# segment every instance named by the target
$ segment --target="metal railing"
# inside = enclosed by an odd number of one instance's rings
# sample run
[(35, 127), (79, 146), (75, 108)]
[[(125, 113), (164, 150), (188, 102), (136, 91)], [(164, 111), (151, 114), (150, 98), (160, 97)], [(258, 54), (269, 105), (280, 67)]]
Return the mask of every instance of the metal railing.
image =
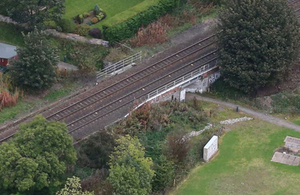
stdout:
[(147, 95), (147, 100), (145, 101), (149, 101), (162, 94), (172, 89), (188, 82), (209, 71), (217, 67), (216, 64), (206, 64), (198, 69), (183, 76), (161, 87), (151, 92)]
[(97, 80), (103, 79), (103, 78), (114, 75), (115, 74), (121, 73), (121, 72), (125, 71), (125, 68), (130, 65), (134, 65), (137, 61), (141, 61), (142, 57), (142, 52), (140, 51), (126, 58), (103, 69), (97, 73)]

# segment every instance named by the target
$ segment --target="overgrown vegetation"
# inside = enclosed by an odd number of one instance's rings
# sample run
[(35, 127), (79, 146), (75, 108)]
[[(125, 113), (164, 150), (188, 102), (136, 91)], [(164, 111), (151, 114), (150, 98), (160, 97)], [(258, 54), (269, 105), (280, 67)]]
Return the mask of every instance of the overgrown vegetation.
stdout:
[(66, 56), (66, 61), (71, 64), (78, 66), (79, 69), (85, 71), (92, 71), (94, 70), (103, 68), (103, 60), (108, 53), (109, 53), (109, 49), (102, 46), (95, 45), (84, 43), (72, 41), (72, 40), (50, 37), (50, 41), (52, 46), (59, 48), (59, 55), (61, 60), (63, 60)]
[(272, 108), (272, 112), (273, 111), (276, 113), (289, 113), (293, 115), (300, 114), (300, 95), (298, 94), (293, 94), (285, 92), (281, 93), (280, 93), (270, 96), (270, 97), (272, 100), (271, 104)]
[(44, 22), (47, 21), (53, 21), (55, 22), (59, 21), (64, 13), (65, 9), (64, 4), (65, 0), (50, 0), (37, 2), (33, 0), (1, 0), (0, 5), (0, 7), (5, 7), (5, 11), (6, 11), (5, 15), (7, 15), (10, 17), (15, 21), (21, 23), (26, 23), (27, 27), (30, 29), (34, 29), (34, 27), (43, 28), (44, 26)]
[(250, 94), (255, 94), (258, 89), (271, 83), (275, 83), (283, 78), (292, 64), (297, 58), (299, 52), (300, 38), (299, 22), (294, 12), (288, 5), (287, 1), (281, 0), (242, 1), (232, 0), (227, 0), (219, 16), (220, 20), (220, 25), (219, 44), (221, 57), (220, 64), (221, 70), (226, 81), (230, 86)]
[[(193, 101), (187, 103), (171, 102), (166, 102), (155, 105), (146, 104), (132, 113), (128, 118), (108, 128), (106, 132), (102, 132), (88, 139), (81, 147), (79, 151), (79, 160), (77, 165), (86, 166), (92, 169), (97, 169), (102, 172), (105, 167), (110, 171), (111, 165), (107, 163), (107, 156), (112, 150), (114, 143), (112, 139), (112, 134), (115, 139), (125, 136), (137, 137), (143, 148), (145, 148), (145, 157), (152, 159), (153, 163), (152, 169), (155, 173), (154, 177), (151, 183), (151, 191), (154, 193), (162, 192), (181, 181), (190, 169), (201, 160), (202, 151), (198, 149), (204, 146), (213, 134), (219, 135), (223, 134), (219, 126), (196, 137), (189, 139), (185, 137), (189, 132), (203, 129), (210, 118), (207, 110), (196, 100)], [(121, 174), (119, 169), (115, 170), (122, 175), (114, 178), (114, 184), (112, 185), (114, 190), (119, 189), (119, 186), (127, 185), (130, 179), (120, 181), (116, 181), (125, 175), (138, 177), (138, 173), (130, 172), (124, 173), (132, 169), (129, 167), (136, 167), (136, 171), (141, 169), (129, 157), (125, 162), (127, 168)], [(93, 175), (85, 179), (91, 181), (90, 190), (94, 190), (96, 194), (100, 194), (111, 187), (105, 175), (99, 176)], [(139, 188), (137, 182), (129, 188)], [(103, 189), (96, 189), (97, 184), (103, 186)], [(126, 152), (126, 149), (121, 149), (120, 154)], [(133, 150), (133, 147), (129, 147), (128, 151)], [(132, 193), (138, 189), (133, 189)]]
[[(176, 9), (170, 13), (160, 17), (157, 21), (151, 23), (145, 27), (141, 27), (133, 38), (125, 41), (129, 43), (134, 47), (138, 47), (139, 49), (146, 50), (144, 53), (150, 53), (147, 55), (152, 55), (152, 52), (157, 52), (157, 48), (158, 49), (165, 46), (161, 43), (167, 43), (164, 45), (168, 45), (167, 41), (175, 35), (185, 30), (191, 26), (195, 25), (201, 21), (203, 21), (206, 17), (210, 18), (215, 16), (218, 6), (211, 2), (207, 4), (199, 1), (189, 0), (187, 2), (182, 4)], [(140, 47), (145, 45), (145, 47)]]
[(158, 4), (150, 7), (146, 10), (123, 22), (111, 27), (103, 26), (103, 34), (105, 39), (111, 42), (115, 42), (128, 38), (133, 37), (137, 31), (138, 31), (141, 26), (145, 26), (152, 22), (153, 21), (157, 20), (159, 16), (163, 15), (170, 12), (180, 5), (179, 4), (180, 0), (161, 0)]
[(7, 75), (3, 75), (2, 71), (1, 73), (0, 71), (0, 110), (1, 112), (2, 108), (7, 107), (15, 106), (19, 98), (19, 92), (16, 88), (14, 91), (16, 92), (12, 93), (11, 94), (12, 89), (11, 84), (9, 80), (9, 76)]

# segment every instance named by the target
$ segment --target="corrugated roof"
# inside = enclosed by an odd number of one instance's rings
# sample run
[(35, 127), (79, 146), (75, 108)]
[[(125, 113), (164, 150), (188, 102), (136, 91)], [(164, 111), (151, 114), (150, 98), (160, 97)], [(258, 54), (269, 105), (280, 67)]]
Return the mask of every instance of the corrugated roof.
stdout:
[(0, 58), (8, 59), (13, 57), (17, 55), (16, 48), (17, 50), (16, 46), (11, 45), (2, 43), (0, 43)]

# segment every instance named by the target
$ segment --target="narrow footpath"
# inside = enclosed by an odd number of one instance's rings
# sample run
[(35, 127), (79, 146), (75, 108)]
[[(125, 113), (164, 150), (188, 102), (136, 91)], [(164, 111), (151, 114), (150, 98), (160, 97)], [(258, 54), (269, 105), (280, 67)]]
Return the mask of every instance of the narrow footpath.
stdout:
[[(265, 114), (261, 112), (255, 111), (251, 109), (240, 106), (239, 107), (239, 111), (243, 112), (259, 119), (269, 122), (278, 126), (280, 126), (295, 130), (296, 131), (300, 132), (300, 126), (297, 125), (288, 121), (266, 114)], [(222, 101), (206, 97), (203, 97), (197, 94), (189, 93), (187, 93), (186, 96), (186, 100), (192, 100), (194, 97), (198, 100), (210, 102), (235, 109), (236, 109), (237, 105), (232, 103)]]

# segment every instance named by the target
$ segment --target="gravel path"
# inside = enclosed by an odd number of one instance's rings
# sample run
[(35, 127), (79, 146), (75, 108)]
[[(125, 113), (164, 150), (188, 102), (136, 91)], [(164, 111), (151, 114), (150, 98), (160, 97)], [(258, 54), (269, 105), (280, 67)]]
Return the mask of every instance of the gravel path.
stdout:
[[(253, 116), (257, 118), (274, 124), (280, 126), (295, 130), (296, 131), (300, 132), (300, 126), (299, 126), (295, 124), (284, 120), (277, 117), (272, 116), (261, 112), (255, 111), (251, 109), (240, 106), (239, 105), (239, 110), (243, 112)], [(210, 102), (218, 104), (235, 109), (236, 109), (237, 105), (235, 104), (222, 101), (210, 98), (200, 96), (200, 95), (189, 93), (187, 93), (186, 98), (187, 100), (191, 100), (195, 97), (198, 100)]]

